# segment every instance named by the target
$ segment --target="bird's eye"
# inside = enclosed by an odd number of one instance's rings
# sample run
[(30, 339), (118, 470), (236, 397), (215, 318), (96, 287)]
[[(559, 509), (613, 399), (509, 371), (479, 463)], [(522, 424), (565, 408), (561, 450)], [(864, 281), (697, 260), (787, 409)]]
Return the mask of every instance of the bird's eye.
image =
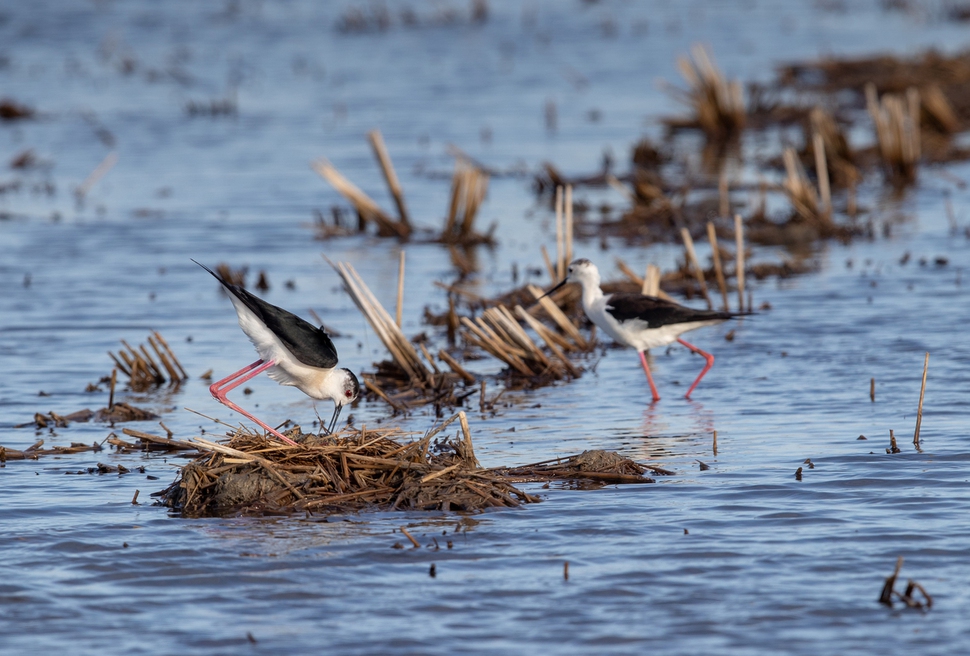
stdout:
[(351, 398), (353, 395), (353, 394), (351, 390), (347, 390), (346, 392), (345, 390), (345, 395), (347, 398)]

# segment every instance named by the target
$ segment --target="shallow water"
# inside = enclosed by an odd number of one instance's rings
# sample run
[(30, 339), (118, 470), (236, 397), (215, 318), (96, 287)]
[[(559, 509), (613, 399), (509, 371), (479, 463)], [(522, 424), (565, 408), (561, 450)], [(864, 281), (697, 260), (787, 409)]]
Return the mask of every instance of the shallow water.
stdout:
[[(8, 464), (0, 470), (0, 652), (7, 653), (337, 653), (635, 653), (952, 653), (967, 645), (967, 430), (970, 351), (961, 336), (970, 316), (964, 279), (970, 241), (949, 231), (943, 201), (949, 196), (963, 225), (969, 192), (926, 168), (919, 189), (898, 201), (870, 188), (864, 201), (881, 217), (903, 216), (890, 238), (821, 247), (819, 273), (754, 285), (754, 301), (772, 306), (755, 317), (695, 334), (694, 343), (717, 354), (717, 362), (689, 402), (679, 398), (702, 364), (682, 348), (652, 354), (662, 401), (653, 407), (635, 354), (610, 348), (596, 353), (582, 379), (527, 393), (507, 393), (496, 415), (470, 417), (478, 456), (486, 465), (517, 464), (603, 447), (677, 471), (656, 484), (585, 491), (541, 488), (542, 504), (469, 516), (437, 513), (364, 513), (347, 517), (185, 520), (150, 505), (148, 495), (171, 482), (180, 458), (89, 453)], [(404, 26), (396, 3), (388, 29), (348, 33), (337, 28), (348, 7), (296, 1), (273, 4), (33, 3), (0, 8), (0, 84), (6, 94), (41, 111), (38, 121), (0, 124), (0, 162), (29, 147), (54, 168), (28, 174), (26, 187), (0, 194), (0, 444), (16, 448), (103, 440), (110, 428), (80, 423), (49, 433), (14, 427), (40, 411), (104, 407), (107, 394), (82, 391), (111, 370), (106, 352), (160, 330), (193, 377), (179, 392), (125, 397), (157, 410), (178, 438), (221, 430), (185, 407), (232, 422), (237, 419), (209, 397), (202, 371), (229, 372), (254, 359), (227, 300), (189, 258), (268, 271), (268, 300), (305, 315), (311, 307), (345, 336), (335, 340), (344, 364), (360, 372), (384, 354), (321, 254), (351, 262), (389, 308), (394, 305), (398, 244), (367, 237), (313, 241), (312, 211), (343, 202), (307, 165), (323, 156), (381, 202), (388, 201), (363, 134), (381, 127), (419, 226), (439, 226), (447, 203), (450, 141), (496, 168), (554, 162), (570, 173), (593, 171), (608, 148), (623, 171), (630, 146), (641, 133), (658, 134), (656, 117), (679, 110), (653, 83), (658, 76), (679, 84), (673, 62), (693, 41), (707, 41), (729, 75), (768, 80), (774, 63), (831, 52), (912, 51), (931, 44), (948, 49), (963, 45), (963, 26), (940, 21), (932, 11), (883, 12), (877, 3), (845, 2), (845, 13), (770, 3), (642, 3), (492, 5), (487, 23), (471, 24), (465, 3), (414, 5), (418, 26)], [(493, 178), (480, 222), (498, 222), (499, 247), (478, 252), (482, 294), (510, 288), (512, 267), (540, 266), (537, 243), (554, 244), (547, 207), (536, 204), (527, 178)], [(405, 332), (418, 333), (423, 306), (443, 309), (446, 297), (431, 282), (454, 279), (447, 253), (437, 245), (407, 245)], [(898, 555), (907, 558), (901, 575), (921, 581), (936, 601), (928, 614), (882, 608), (875, 600)], [(246, 400), (267, 418), (312, 423), (311, 401), (264, 378)], [(594, 241), (576, 247), (613, 278), (616, 255), (640, 271), (650, 261), (670, 266), (677, 249), (661, 245), (637, 249)], [(427, 411), (392, 420), (379, 402), (353, 409), (355, 424), (398, 423), (421, 432), (434, 422)], [(240, 111), (234, 118), (188, 117), (185, 104), (227, 97), (233, 87)], [(120, 161), (78, 205), (71, 192), (113, 147)], [(922, 429), (923, 453), (910, 445), (925, 351), (931, 355)], [(96, 476), (84, 471), (98, 462), (145, 466), (146, 474)], [(405, 524), (427, 548), (392, 550)], [(548, 99), (558, 107), (556, 132), (542, 125)], [(895, 430), (903, 453), (886, 455), (889, 428)], [(970, 180), (970, 166), (952, 165), (947, 174)], [(52, 197), (31, 188), (46, 180), (57, 186)], [(877, 379), (876, 402), (869, 401), (869, 377)]]

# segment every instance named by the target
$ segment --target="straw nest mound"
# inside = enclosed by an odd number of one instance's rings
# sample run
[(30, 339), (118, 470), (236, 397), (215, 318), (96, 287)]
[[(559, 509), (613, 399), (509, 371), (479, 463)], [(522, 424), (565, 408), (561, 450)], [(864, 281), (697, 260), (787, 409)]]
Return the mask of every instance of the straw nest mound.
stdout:
[[(401, 433), (396, 429), (368, 430), (346, 429), (333, 436), (302, 434), (297, 427), (287, 434), (301, 443), (297, 447), (268, 441), (265, 437), (236, 432), (225, 445), (197, 439), (193, 442), (206, 452), (182, 468), (180, 477), (167, 489), (155, 494), (167, 505), (189, 517), (284, 513), (306, 511), (333, 513), (366, 509), (388, 510), (448, 510), (475, 511), (490, 507), (512, 507), (541, 500), (517, 488), (516, 482), (583, 481), (595, 486), (611, 483), (648, 483), (654, 480), (643, 475), (647, 468), (614, 453), (596, 451), (515, 468), (481, 468), (476, 459), (463, 412), (417, 441), (403, 444), (391, 438)], [(461, 420), (462, 430), (452, 439), (442, 439), (432, 444), (432, 438), (457, 418)]]

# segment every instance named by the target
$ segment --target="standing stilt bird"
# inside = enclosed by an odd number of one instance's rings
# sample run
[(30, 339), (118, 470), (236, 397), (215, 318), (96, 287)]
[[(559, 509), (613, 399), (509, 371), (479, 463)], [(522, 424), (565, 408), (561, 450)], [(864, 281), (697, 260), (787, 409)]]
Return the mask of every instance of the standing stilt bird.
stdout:
[(336, 407), (326, 432), (333, 432), (343, 406), (357, 399), (360, 387), (358, 379), (349, 369), (337, 368), (338, 358), (334, 345), (327, 333), (289, 312), (266, 302), (237, 285), (231, 284), (206, 266), (196, 262), (220, 282), (227, 291), (236, 311), (241, 328), (256, 348), (260, 359), (210, 386), (210, 393), (223, 404), (245, 416), (286, 443), (297, 444), (227, 399), (228, 392), (265, 371), (269, 377), (282, 385), (295, 386), (313, 399), (332, 399)]
[(582, 285), (582, 306), (588, 318), (615, 341), (638, 351), (655, 402), (660, 400), (644, 352), (648, 349), (666, 345), (676, 341), (704, 357), (706, 364), (686, 393), (688, 399), (695, 388), (714, 363), (714, 356), (681, 339), (680, 335), (688, 331), (719, 323), (740, 315), (735, 313), (692, 309), (664, 299), (633, 293), (620, 293), (604, 295), (600, 287), (600, 275), (596, 266), (587, 259), (578, 259), (569, 264), (567, 277), (546, 293), (546, 297), (567, 283), (576, 282)]

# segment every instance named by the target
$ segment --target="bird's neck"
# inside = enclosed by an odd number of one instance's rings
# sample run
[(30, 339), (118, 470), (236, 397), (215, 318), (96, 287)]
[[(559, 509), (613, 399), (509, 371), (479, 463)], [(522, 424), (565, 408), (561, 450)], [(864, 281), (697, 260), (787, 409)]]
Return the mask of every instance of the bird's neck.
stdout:
[(590, 281), (586, 284), (583, 285), (582, 296), (582, 305), (586, 311), (598, 300), (602, 298), (604, 294), (600, 288), (598, 280), (594, 281)]

